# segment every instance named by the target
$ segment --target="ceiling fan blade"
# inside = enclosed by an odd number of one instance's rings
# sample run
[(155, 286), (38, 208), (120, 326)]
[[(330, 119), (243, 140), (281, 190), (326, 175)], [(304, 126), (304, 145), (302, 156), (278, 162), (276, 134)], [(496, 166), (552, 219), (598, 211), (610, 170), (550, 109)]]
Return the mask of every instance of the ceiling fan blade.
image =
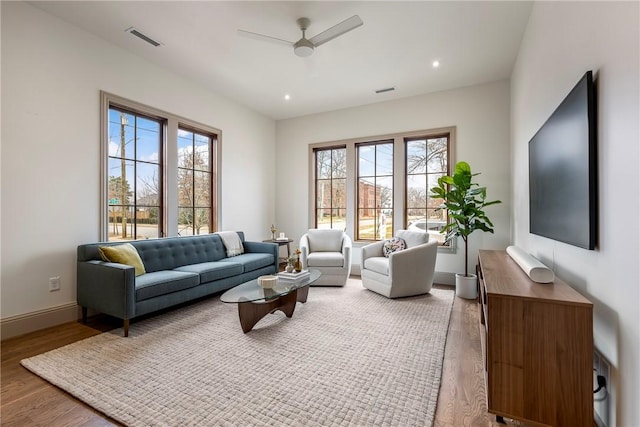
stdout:
[(238, 29), (238, 34), (251, 38), (283, 44), (288, 46), (292, 46), (293, 42), (270, 36), (253, 32)]
[(308, 40), (315, 46), (319, 46), (362, 25), (363, 25), (363, 21), (361, 19), (357, 14), (324, 31), (316, 35)]

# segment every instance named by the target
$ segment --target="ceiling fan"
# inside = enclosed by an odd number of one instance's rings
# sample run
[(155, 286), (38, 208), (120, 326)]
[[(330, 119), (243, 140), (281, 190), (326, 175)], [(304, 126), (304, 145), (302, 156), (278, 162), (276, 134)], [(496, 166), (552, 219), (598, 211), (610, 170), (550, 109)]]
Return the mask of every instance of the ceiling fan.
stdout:
[(306, 38), (305, 32), (309, 28), (311, 21), (304, 17), (297, 19), (297, 23), (302, 32), (302, 38), (296, 42), (292, 42), (271, 36), (243, 30), (238, 30), (239, 34), (257, 38), (264, 40), (271, 41), (293, 46), (295, 54), (300, 57), (307, 57), (311, 55), (315, 48), (364, 24), (359, 15), (355, 15), (347, 19), (320, 33), (309, 39)]

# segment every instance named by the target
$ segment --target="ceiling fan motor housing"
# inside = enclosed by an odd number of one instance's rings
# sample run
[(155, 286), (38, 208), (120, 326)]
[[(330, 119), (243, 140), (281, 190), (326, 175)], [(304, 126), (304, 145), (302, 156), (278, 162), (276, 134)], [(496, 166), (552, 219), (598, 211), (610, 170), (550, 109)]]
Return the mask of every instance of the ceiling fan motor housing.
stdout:
[(314, 45), (310, 41), (305, 38), (303, 38), (294, 44), (294, 52), (297, 56), (302, 57), (308, 57), (313, 53), (314, 49)]

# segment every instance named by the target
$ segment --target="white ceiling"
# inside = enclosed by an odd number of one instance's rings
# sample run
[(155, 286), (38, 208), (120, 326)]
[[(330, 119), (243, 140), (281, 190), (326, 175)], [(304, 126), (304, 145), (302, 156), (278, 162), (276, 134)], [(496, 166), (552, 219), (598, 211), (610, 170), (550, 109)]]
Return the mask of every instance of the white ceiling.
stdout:
[[(379, 2), (375, 1), (274, 2), (216, 1), (106, 1), (38, 1), (30, 3), (169, 70), (198, 82), (216, 92), (276, 120), (500, 80), (510, 76), (531, 9), (531, 1), (466, 2), (448, 1)], [(242, 29), (296, 42), (302, 36), (295, 21), (298, 17), (308, 17), (312, 22), (306, 34), (308, 38), (356, 14), (362, 18), (364, 25), (321, 46), (308, 58), (298, 58), (288, 46), (239, 35), (237, 30)], [(155, 48), (125, 31), (132, 27), (163, 44)], [(375, 95), (374, 90), (395, 86), (395, 91)], [(435, 70), (431, 64), (438, 59), (442, 65)], [(284, 94), (290, 94), (291, 100), (285, 101)]]

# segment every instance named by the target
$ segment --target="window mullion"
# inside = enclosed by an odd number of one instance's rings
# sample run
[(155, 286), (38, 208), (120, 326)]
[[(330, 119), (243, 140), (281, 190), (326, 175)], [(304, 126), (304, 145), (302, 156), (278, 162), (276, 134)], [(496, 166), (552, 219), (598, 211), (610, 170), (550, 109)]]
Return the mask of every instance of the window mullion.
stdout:
[(192, 133), (192, 160), (191, 177), (192, 181), (191, 185), (192, 217), (192, 235), (196, 235), (196, 181), (195, 177), (196, 173), (195, 168), (195, 162), (196, 156), (195, 149), (196, 151), (195, 142), (195, 133)]
[(132, 218), (131, 218), (133, 226), (132, 227), (132, 236), (134, 240), (137, 239), (137, 199), (138, 191), (137, 187), (138, 179), (137, 145), (136, 140), (137, 142), (138, 119), (137, 114), (134, 118), (134, 122), (135, 124), (133, 129), (134, 133), (133, 142), (132, 140), (133, 148), (133, 164), (134, 168), (133, 185), (133, 207)]
[(178, 180), (179, 169), (178, 168), (178, 121), (174, 118), (169, 117), (166, 123), (165, 147), (166, 153), (164, 153), (165, 164), (164, 177), (165, 189), (164, 187), (165, 202), (163, 210), (165, 214), (163, 227), (167, 236), (178, 236), (178, 217), (179, 213)]

